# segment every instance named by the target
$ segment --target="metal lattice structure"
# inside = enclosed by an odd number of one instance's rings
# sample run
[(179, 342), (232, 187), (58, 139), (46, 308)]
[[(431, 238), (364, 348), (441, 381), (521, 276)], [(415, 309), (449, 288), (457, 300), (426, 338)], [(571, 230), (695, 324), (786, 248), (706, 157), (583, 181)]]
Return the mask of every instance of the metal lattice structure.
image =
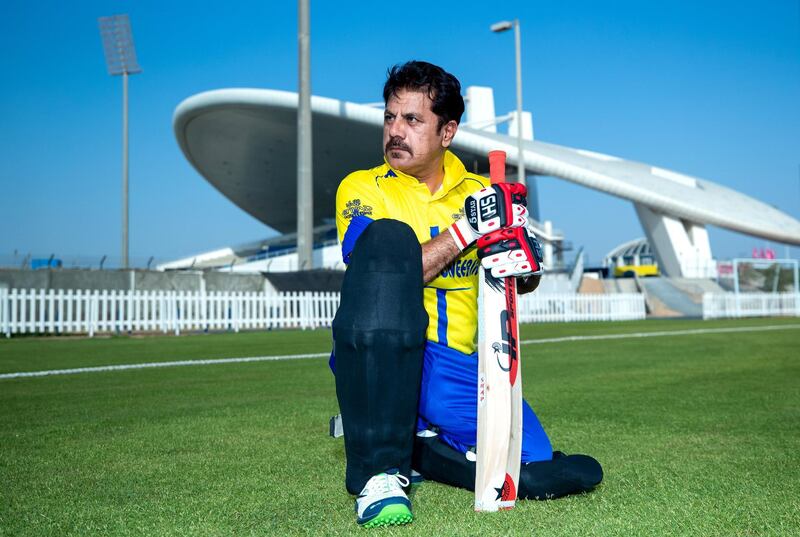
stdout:
[(103, 44), (106, 62), (109, 74), (113, 76), (125, 74), (136, 74), (142, 71), (138, 63), (128, 14), (122, 14), (105, 17), (100, 17), (98, 21)]

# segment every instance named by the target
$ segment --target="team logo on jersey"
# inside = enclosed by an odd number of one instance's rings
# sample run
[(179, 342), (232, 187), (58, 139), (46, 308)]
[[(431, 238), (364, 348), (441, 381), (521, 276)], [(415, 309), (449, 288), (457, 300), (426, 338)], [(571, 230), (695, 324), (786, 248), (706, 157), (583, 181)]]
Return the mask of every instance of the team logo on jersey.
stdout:
[(458, 221), (459, 220), (465, 216), (465, 211), (464, 207), (461, 207), (458, 212), (451, 215), (454, 221)]
[(368, 205), (362, 205), (361, 199), (354, 199), (346, 202), (346, 208), (342, 212), (342, 216), (346, 219), (351, 219), (357, 216), (367, 216), (372, 215), (373, 211), (372, 207)]
[(443, 269), (439, 275), (442, 278), (458, 278), (471, 277), (477, 275), (480, 267), (480, 262), (476, 259), (468, 259), (458, 258)]
[(397, 177), (397, 175), (393, 170), (389, 169), (384, 175), (376, 175), (374, 178), (375, 182), (378, 187), (380, 187), (380, 183), (379, 180), (384, 179)]

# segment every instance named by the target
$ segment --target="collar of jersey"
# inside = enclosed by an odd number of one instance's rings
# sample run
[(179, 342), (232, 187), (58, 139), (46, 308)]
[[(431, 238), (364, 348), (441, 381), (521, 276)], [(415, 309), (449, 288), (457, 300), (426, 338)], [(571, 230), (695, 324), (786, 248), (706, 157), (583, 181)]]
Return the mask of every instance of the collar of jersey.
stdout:
[[(443, 158), (444, 176), (443, 182), (441, 187), (438, 191), (431, 195), (431, 199), (435, 200), (445, 196), (449, 191), (457, 186), (462, 182), (466, 169), (461, 161), (451, 152), (447, 150)], [(427, 187), (416, 178), (392, 167), (388, 162), (384, 156), (385, 165), (396, 175), (398, 179), (413, 187), (422, 186), (427, 191)]]

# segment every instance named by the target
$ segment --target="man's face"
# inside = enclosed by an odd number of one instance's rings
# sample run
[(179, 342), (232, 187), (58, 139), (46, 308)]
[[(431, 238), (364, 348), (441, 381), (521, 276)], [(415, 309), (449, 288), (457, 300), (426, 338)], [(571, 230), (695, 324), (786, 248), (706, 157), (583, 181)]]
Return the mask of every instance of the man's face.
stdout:
[(418, 178), (430, 172), (433, 167), (441, 165), (440, 161), (445, 149), (449, 146), (457, 126), (454, 120), (438, 129), (439, 117), (431, 111), (432, 102), (426, 92), (399, 89), (395, 95), (390, 96), (385, 109), (383, 134), (384, 152), (388, 163), (394, 168)]

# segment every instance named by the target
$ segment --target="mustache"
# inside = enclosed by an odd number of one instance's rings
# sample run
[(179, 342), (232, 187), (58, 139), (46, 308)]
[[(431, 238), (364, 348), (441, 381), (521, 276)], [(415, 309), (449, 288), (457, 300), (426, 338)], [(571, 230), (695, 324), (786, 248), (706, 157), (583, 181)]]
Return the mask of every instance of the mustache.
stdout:
[(403, 150), (409, 152), (413, 157), (413, 152), (409, 146), (403, 142), (401, 138), (397, 137), (393, 137), (385, 144), (385, 152), (389, 152), (392, 149), (398, 149)]

